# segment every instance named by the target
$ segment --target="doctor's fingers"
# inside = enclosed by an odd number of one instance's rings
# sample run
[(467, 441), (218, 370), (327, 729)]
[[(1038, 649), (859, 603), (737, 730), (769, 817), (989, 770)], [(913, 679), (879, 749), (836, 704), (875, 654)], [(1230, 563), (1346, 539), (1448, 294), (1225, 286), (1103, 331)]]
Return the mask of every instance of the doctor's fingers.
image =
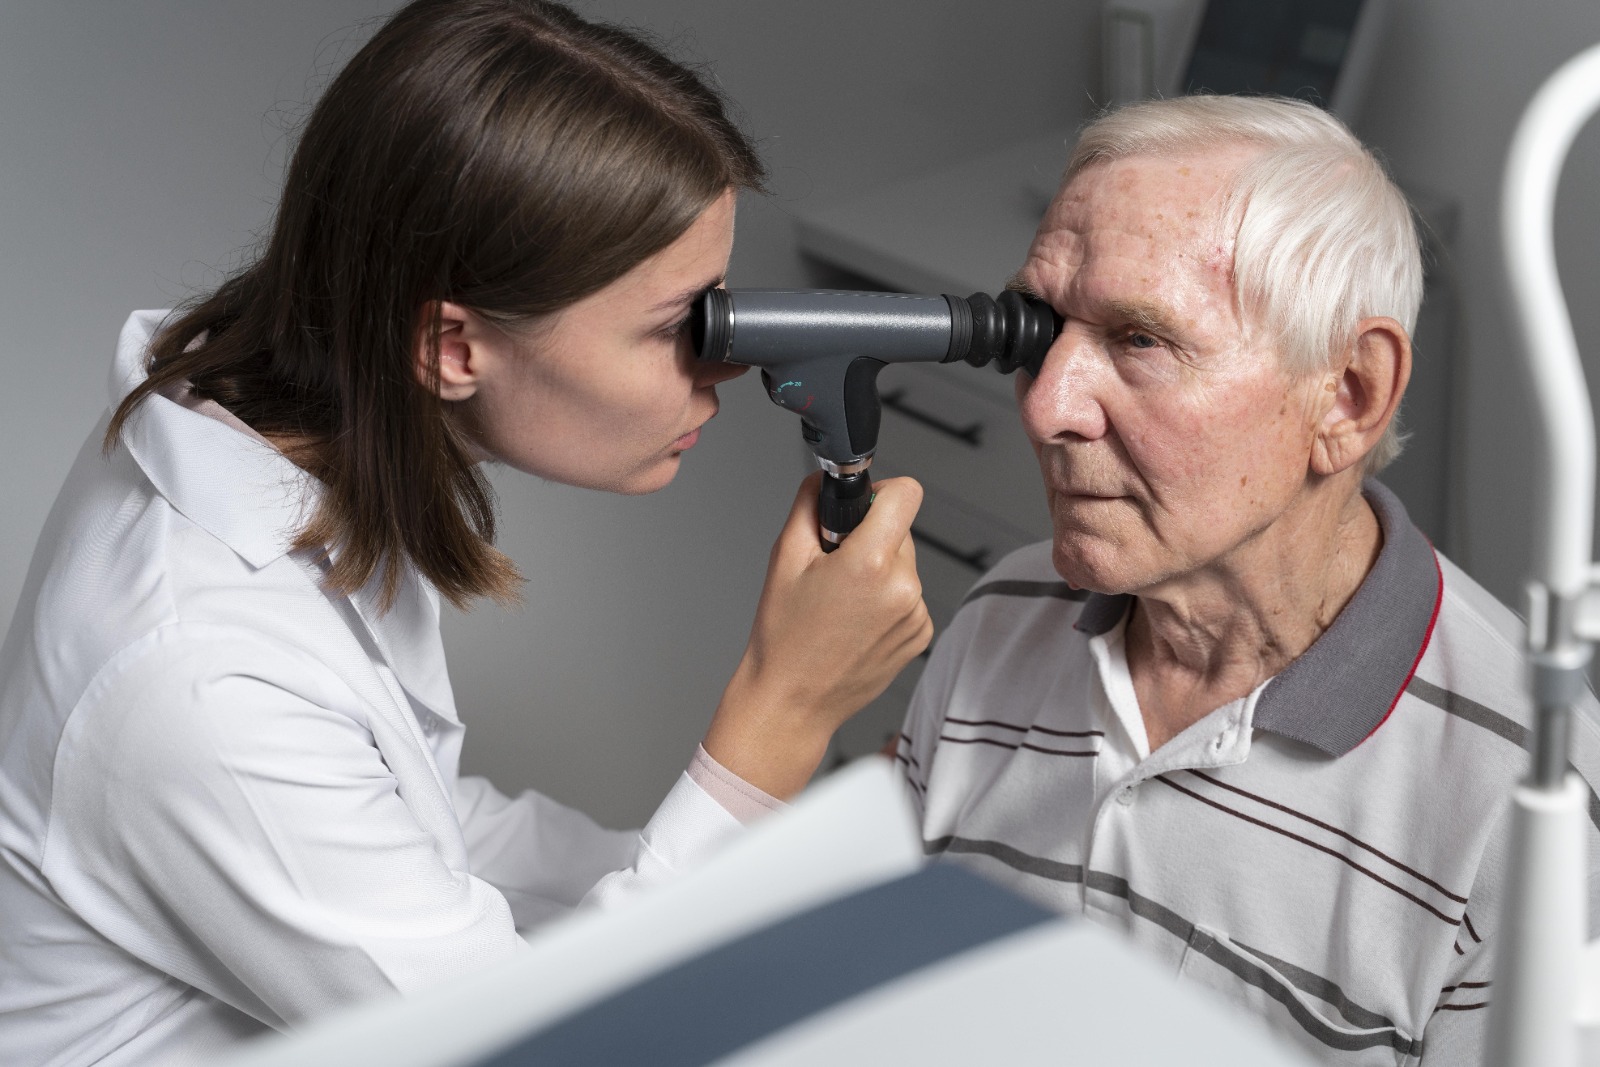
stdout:
[[(904, 556), (912, 541), (910, 530), (923, 500), (923, 490), (919, 483), (908, 477), (892, 477), (874, 484), (871, 505), (861, 523), (841, 544), (836, 555), (847, 552), (870, 570), (885, 570), (891, 567), (895, 556)], [(914, 569), (914, 547), (910, 557)]]

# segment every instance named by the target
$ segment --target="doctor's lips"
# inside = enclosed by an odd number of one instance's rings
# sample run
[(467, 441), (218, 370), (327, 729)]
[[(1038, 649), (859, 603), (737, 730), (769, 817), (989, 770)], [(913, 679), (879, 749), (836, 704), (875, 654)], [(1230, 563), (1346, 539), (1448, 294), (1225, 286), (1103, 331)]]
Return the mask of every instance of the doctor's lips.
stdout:
[(668, 449), (672, 452), (677, 453), (686, 451), (694, 446), (700, 438), (702, 430), (718, 412), (714, 410), (698, 426), (676, 439)]
[(669, 452), (680, 453), (692, 448), (698, 441), (705, 426), (720, 412), (720, 402), (714, 401), (711, 410), (700, 423), (691, 430), (677, 438), (669, 447)]

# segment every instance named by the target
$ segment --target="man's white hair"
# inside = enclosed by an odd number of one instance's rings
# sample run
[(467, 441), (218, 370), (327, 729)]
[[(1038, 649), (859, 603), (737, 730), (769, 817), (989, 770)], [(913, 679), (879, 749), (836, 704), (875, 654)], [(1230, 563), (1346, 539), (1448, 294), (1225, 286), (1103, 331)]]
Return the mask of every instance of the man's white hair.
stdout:
[[(1355, 341), (1357, 323), (1365, 317), (1390, 316), (1412, 332), (1424, 289), (1418, 235), (1408, 203), (1376, 157), (1337, 119), (1312, 104), (1288, 98), (1195, 95), (1133, 104), (1100, 117), (1084, 129), (1069, 160), (1065, 182), (1093, 164), (1136, 156), (1182, 157), (1237, 145), (1262, 148), (1233, 179), (1219, 208), (1219, 224), (1232, 224), (1234, 236), (1232, 271), (1236, 301), (1247, 328), (1265, 328), (1294, 373), (1310, 373), (1324, 368)], [(1365, 473), (1376, 472), (1399, 455), (1403, 438), (1396, 418), (1363, 463)]]

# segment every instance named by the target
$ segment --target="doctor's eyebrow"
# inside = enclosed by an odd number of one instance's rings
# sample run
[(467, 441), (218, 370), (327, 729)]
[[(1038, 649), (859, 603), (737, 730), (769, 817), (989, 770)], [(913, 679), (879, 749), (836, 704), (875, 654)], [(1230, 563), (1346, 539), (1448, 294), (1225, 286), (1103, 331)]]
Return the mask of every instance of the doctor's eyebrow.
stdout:
[(725, 280), (725, 274), (712, 280), (684, 290), (650, 308), (652, 313), (685, 306), (692, 302), (709, 290), (721, 286)]

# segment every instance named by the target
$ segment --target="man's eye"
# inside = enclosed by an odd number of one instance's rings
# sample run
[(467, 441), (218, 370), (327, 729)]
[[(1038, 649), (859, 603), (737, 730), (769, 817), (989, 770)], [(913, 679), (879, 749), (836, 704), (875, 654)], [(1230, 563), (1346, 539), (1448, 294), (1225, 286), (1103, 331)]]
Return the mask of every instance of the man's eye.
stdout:
[(1160, 340), (1148, 333), (1140, 331), (1130, 331), (1125, 337), (1126, 342), (1132, 347), (1138, 349), (1151, 349), (1160, 346)]
[(657, 331), (659, 336), (666, 340), (675, 341), (683, 335), (689, 323), (691, 316), (685, 315), (684, 317), (668, 325)]

